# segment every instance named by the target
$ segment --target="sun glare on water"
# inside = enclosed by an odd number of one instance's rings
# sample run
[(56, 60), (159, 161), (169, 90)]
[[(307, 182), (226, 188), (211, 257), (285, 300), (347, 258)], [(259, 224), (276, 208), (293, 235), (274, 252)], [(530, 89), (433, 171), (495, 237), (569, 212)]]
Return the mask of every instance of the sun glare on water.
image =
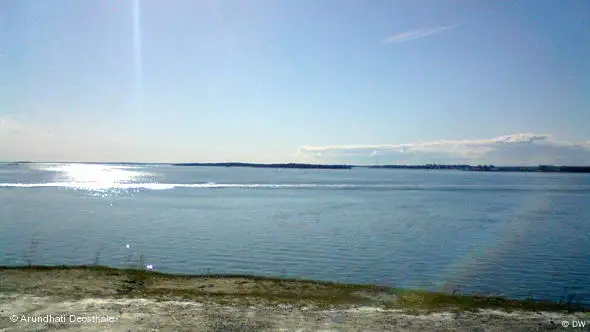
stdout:
[(138, 171), (133, 168), (120, 166), (91, 164), (69, 164), (53, 166), (47, 169), (48, 170), (56, 172), (55, 179), (56, 182), (66, 182), (71, 187), (82, 189), (94, 190), (109, 189), (114, 189), (118, 188), (122, 185), (136, 182), (147, 175), (146, 173)]

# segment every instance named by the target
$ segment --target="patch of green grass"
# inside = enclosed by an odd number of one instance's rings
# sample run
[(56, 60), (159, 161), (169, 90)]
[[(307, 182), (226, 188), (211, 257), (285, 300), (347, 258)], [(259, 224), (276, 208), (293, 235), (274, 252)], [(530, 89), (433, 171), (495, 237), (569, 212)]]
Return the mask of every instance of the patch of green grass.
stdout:
[(568, 310), (567, 304), (554, 303), (547, 301), (515, 300), (497, 296), (462, 295), (423, 291), (419, 290), (396, 290), (396, 295), (398, 298), (398, 304), (403, 307), (412, 308), (418, 308), (428, 310), (439, 310), (445, 308), (451, 308), (468, 311), (472, 311), (480, 309), (503, 309), (509, 311), (515, 310), (536, 311), (559, 311)]

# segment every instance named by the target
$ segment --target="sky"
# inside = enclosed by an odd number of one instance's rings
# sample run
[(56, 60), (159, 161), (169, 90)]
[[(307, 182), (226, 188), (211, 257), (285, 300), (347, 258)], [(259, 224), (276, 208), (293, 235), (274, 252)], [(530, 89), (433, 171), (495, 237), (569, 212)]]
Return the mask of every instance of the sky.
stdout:
[(590, 165), (590, 2), (586, 0), (459, 1), (451, 0), (297, 0), (225, 0), (51, 0), (8, 0), (0, 2), (0, 160), (65, 161), (208, 162), (226, 161), (385, 164), (459, 163), (507, 165), (530, 165), (545, 164)]

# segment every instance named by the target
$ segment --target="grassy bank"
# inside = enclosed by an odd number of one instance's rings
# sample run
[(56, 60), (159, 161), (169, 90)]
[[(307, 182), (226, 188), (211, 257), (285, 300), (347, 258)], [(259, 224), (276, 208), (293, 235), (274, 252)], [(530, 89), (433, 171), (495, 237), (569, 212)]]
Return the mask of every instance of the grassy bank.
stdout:
[(67, 298), (104, 297), (148, 298), (160, 300), (178, 299), (199, 301), (210, 300), (221, 303), (242, 304), (275, 304), (286, 303), (297, 306), (337, 307), (342, 306), (374, 306), (422, 311), (470, 311), (480, 309), (499, 309), (507, 311), (521, 310), (528, 311), (573, 311), (577, 309), (565, 303), (558, 303), (547, 301), (517, 300), (495, 297), (441, 293), (420, 290), (398, 289), (374, 285), (337, 283), (320, 281), (278, 278), (243, 275), (177, 275), (133, 269), (121, 269), (99, 266), (24, 266), (20, 267), (0, 267), (0, 293), (16, 293)]

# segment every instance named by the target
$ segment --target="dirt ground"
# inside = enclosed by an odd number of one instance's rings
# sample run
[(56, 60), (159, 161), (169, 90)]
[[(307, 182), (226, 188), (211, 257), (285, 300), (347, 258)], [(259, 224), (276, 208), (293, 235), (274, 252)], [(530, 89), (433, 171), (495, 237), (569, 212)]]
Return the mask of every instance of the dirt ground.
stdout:
[[(112, 270), (65, 269), (61, 270), (43, 269), (37, 270), (0, 269), (0, 331), (38, 331), (49, 330), (72, 331), (318, 331), (537, 331), (590, 330), (590, 316), (583, 313), (570, 314), (562, 312), (528, 311), (489, 309), (471, 311), (451, 309), (423, 310), (394, 305), (400, 300), (398, 296), (382, 290), (359, 287), (345, 287), (307, 282), (271, 280), (234, 277), (175, 277), (128, 273)], [(571, 328), (585, 319), (588, 324), (586, 328)], [(566, 320), (570, 325), (566, 330), (561, 324)]]

